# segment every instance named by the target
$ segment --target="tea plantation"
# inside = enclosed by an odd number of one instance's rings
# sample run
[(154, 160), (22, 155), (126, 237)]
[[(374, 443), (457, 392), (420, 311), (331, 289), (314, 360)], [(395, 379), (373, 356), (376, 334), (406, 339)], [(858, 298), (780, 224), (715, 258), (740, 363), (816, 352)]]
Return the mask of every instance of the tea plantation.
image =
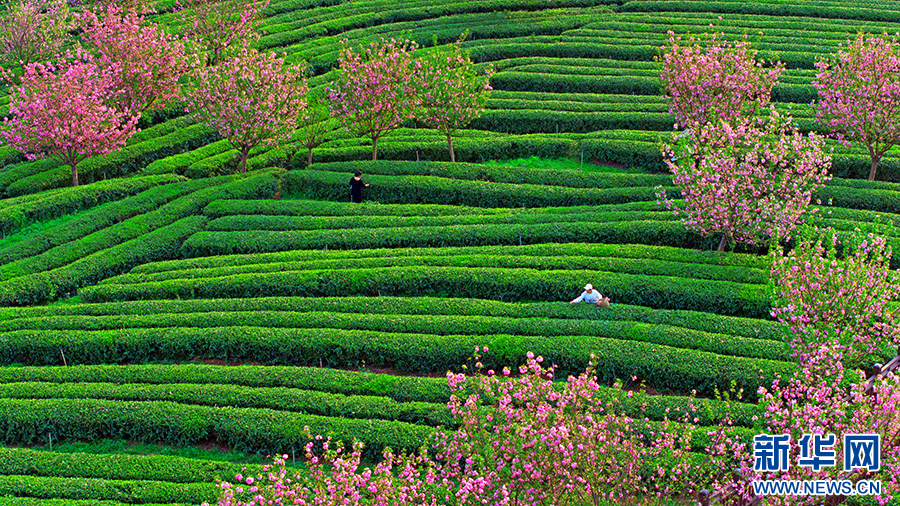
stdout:
[[(780, 58), (787, 68), (773, 92), (776, 108), (791, 112), (802, 131), (817, 130), (813, 63), (859, 32), (900, 32), (900, 3), (887, 0), (549, 0), (275, 0), (265, 9), (260, 48), (287, 52), (288, 61), (307, 61), (313, 69), (310, 86), (323, 86), (334, 76), (339, 40), (355, 43), (406, 36), (425, 46), (450, 43), (468, 30), (465, 46), (477, 64), (495, 69), (487, 111), (454, 139), (457, 163), (450, 163), (444, 136), (413, 122), (379, 140), (379, 161), (371, 163), (371, 142), (334, 129), (310, 165), (300, 144), (253, 150), (247, 174), (236, 173), (237, 153), (210, 128), (193, 122), (178, 105), (144, 116), (140, 130), (122, 150), (80, 164), (81, 187), (70, 187), (70, 169), (52, 160), (27, 161), (10, 147), (0, 146), (0, 433), (0, 505), (55, 506), (184, 505), (216, 500), (215, 478), (229, 478), (245, 464), (220, 458), (217, 451), (152, 456), (67, 444), (107, 439), (180, 448), (224, 448), (247, 454), (301, 453), (306, 425), (315, 433), (365, 441), (367, 456), (377, 458), (383, 448), (416, 450), (430, 435), (451, 425), (445, 372), (467, 364), (476, 346), (487, 346), (486, 367), (519, 365), (528, 350), (552, 359), (563, 376), (582, 371), (594, 353), (599, 377), (609, 384), (620, 379), (636, 393), (628, 398), (612, 388), (602, 394), (622, 396), (622, 407), (637, 414), (643, 402), (653, 423), (688, 406), (687, 392), (696, 391), (702, 417), (694, 445), (708, 444), (702, 427), (718, 423), (725, 410), (716, 393), (742, 391), (733, 433), (751, 435), (758, 387), (795, 370), (782, 328), (769, 317), (768, 258), (754, 249), (715, 253), (718, 238), (689, 233), (676, 216), (657, 205), (657, 187), (675, 193), (658, 148), (675, 123), (660, 92), (658, 52), (669, 31), (698, 34), (715, 29), (735, 38), (746, 34), (763, 59)], [(833, 179), (817, 193), (822, 205), (815, 222), (844, 231), (900, 217), (900, 166), (900, 150), (891, 150), (881, 163), (878, 182), (865, 181), (870, 161), (863, 147), (834, 146)], [(587, 282), (612, 299), (610, 308), (568, 304)], [(348, 203), (347, 179), (357, 170), (369, 184), (362, 204)], [(163, 24), (179, 24), (179, 15), (168, 12), (153, 18)], [(896, 251), (900, 251), (900, 232), (887, 231)], [(873, 361), (890, 359), (897, 351), (885, 348)], [(3, 92), (0, 117), (8, 113), (9, 96)]]

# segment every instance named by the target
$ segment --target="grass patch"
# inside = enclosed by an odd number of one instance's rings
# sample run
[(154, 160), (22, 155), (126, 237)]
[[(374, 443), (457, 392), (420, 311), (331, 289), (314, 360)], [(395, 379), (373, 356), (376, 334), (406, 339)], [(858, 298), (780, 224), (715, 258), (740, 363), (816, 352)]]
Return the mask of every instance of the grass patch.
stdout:
[(636, 172), (595, 163), (587, 160), (583, 163), (579, 160), (575, 159), (561, 158), (548, 159), (535, 156), (526, 158), (518, 158), (509, 160), (497, 161), (487, 161), (483, 163), (486, 165), (504, 167), (523, 167), (537, 169), (562, 170), (583, 170), (587, 172), (620, 173), (631, 173)]

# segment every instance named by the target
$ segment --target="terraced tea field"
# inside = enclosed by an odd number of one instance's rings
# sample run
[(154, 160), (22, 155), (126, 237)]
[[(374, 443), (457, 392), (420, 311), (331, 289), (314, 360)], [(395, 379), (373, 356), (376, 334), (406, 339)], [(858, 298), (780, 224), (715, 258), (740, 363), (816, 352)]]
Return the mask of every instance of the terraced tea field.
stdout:
[[(778, 57), (788, 66), (773, 94), (779, 110), (790, 110), (803, 130), (815, 130), (813, 63), (858, 32), (900, 32), (900, 4), (890, 1), (485, 0), (471, 3), (452, 0), (279, 0), (266, 7), (261, 48), (285, 51), (289, 61), (309, 61), (312, 86), (324, 86), (334, 74), (338, 45), (406, 35), (426, 47), (455, 41), (466, 29), (473, 60), (495, 69), (487, 112), (454, 140), (458, 163), (449, 163), (444, 136), (412, 123), (378, 141), (381, 161), (370, 162), (371, 143), (336, 129), (308, 162), (299, 144), (252, 151), (247, 174), (235, 174), (238, 153), (206, 126), (196, 124), (174, 106), (142, 119), (142, 129), (122, 151), (93, 159), (78, 167), (83, 186), (70, 188), (70, 169), (53, 161), (30, 161), (0, 145), (0, 438), (0, 505), (57, 506), (182, 505), (216, 500), (215, 477), (231, 478), (243, 464), (219, 460), (212, 449), (193, 457), (50, 451), (49, 444), (106, 439), (189, 448), (225, 448), (249, 454), (299, 453), (307, 439), (302, 429), (365, 442), (368, 457), (376, 458), (385, 446), (413, 451), (435, 432), (452, 426), (445, 373), (468, 362), (476, 346), (489, 346), (484, 365), (498, 368), (521, 363), (527, 350), (549, 357), (563, 376), (582, 371), (593, 353), (602, 381), (623, 380), (633, 395), (604, 389), (635, 415), (646, 401), (649, 431), (669, 413), (687, 410), (689, 392), (697, 391), (702, 415), (694, 446), (708, 444), (703, 426), (716, 425), (726, 411), (715, 393), (742, 389), (733, 432), (751, 437), (757, 388), (796, 370), (781, 327), (769, 317), (769, 260), (761, 250), (714, 251), (719, 237), (702, 238), (657, 204), (657, 188), (677, 193), (659, 155), (659, 142), (675, 122), (660, 94), (659, 65), (652, 61), (669, 30), (684, 34), (715, 30), (748, 38), (766, 59)], [(834, 143), (833, 180), (817, 193), (823, 208), (813, 221), (845, 231), (900, 217), (900, 151), (893, 149), (882, 162), (879, 182), (868, 182), (869, 154)], [(609, 309), (568, 305), (586, 282), (613, 299)], [(363, 205), (348, 203), (347, 177), (359, 169), (369, 184)], [(505, 161), (530, 156), (576, 160), (575, 169)], [(900, 250), (900, 232), (884, 228), (896, 252)], [(153, 18), (177, 26), (179, 15), (165, 12)], [(884, 347), (871, 360), (889, 360), (898, 351)], [(8, 95), (0, 98), (0, 115), (8, 112)]]

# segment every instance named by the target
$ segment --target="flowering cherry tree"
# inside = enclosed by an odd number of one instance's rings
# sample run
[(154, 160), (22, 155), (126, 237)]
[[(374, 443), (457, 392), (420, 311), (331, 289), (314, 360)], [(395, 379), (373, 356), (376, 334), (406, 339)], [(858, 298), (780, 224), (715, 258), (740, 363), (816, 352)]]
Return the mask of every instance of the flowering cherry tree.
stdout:
[(407, 120), (412, 119), (421, 103), (418, 93), (422, 87), (420, 73), (421, 63), (413, 59), (412, 52), (418, 47), (413, 41), (383, 40), (379, 43), (374, 43), (360, 52), (354, 51), (346, 41), (342, 41), (340, 49), (338, 74), (334, 82), (328, 89), (333, 115), (341, 120), (347, 129), (361, 136), (369, 137), (372, 142), (372, 159), (377, 160), (377, 141), (387, 133), (399, 127)]
[(160, 29), (155, 24), (147, 23), (143, 15), (134, 10), (127, 10), (114, 3), (109, 3), (99, 13), (89, 11), (81, 18), (84, 25), (83, 39), (98, 53), (98, 63), (116, 70), (115, 76), (122, 90), (121, 99), (122, 106), (139, 114), (151, 108), (160, 108), (180, 96), (180, 79), (191, 67), (191, 59), (187, 56), (184, 43)]
[[(759, 388), (760, 404), (763, 408), (763, 416), (759, 422), (760, 434), (787, 436), (785, 453), (776, 458), (788, 464), (785, 468), (777, 470), (756, 460), (753, 451), (734, 452), (735, 461), (730, 466), (742, 480), (736, 491), (731, 483), (721, 481), (712, 485), (713, 491), (729, 493), (748, 499), (753, 496), (752, 480), (822, 480), (858, 482), (862, 480), (877, 480), (882, 482), (881, 494), (873, 497), (880, 504), (888, 504), (900, 494), (900, 378), (892, 375), (878, 377), (867, 392), (868, 381), (862, 371), (844, 370), (842, 348), (825, 342), (799, 355), (800, 370), (790, 377), (777, 379), (770, 388)], [(843, 461), (845, 457), (843, 436), (850, 434), (877, 434), (880, 438), (880, 471), (864, 469), (844, 471)], [(847, 501), (848, 495), (830, 493), (826, 496), (766, 496), (766, 505), (838, 505)], [(817, 438), (824, 438), (829, 443), (816, 448)], [(818, 457), (826, 460), (819, 460), (820, 466), (814, 466)]]
[(764, 67), (764, 61), (758, 60), (746, 40), (730, 42), (725, 39), (723, 34), (706, 35), (696, 38), (692, 36), (686, 39), (669, 31), (669, 42), (661, 48), (661, 55), (657, 58), (662, 64), (661, 78), (669, 104), (669, 110), (676, 118), (677, 124), (687, 128), (694, 128), (710, 122), (733, 122), (741, 120), (769, 102), (772, 89), (784, 67), (780, 62)]
[(305, 95), (307, 91), (304, 68), (299, 65), (284, 67), (284, 60), (273, 53), (264, 53), (245, 48), (215, 66), (198, 68), (194, 84), (187, 90), (187, 111), (199, 121), (206, 123), (215, 129), (239, 151), (241, 172), (247, 172), (247, 156), (253, 148), (262, 144), (275, 145), (290, 138), (306, 106)]
[(4, 15), (0, 17), (0, 59), (7, 62), (27, 64), (35, 62), (48, 60), (54, 56), (68, 39), (68, 33), (73, 24), (66, 0), (20, 0), (9, 4)]
[(205, 53), (207, 65), (215, 65), (225, 57), (230, 50), (246, 47), (261, 36), (258, 29), (261, 18), (261, 11), (269, 5), (270, 0), (176, 0), (176, 12), (182, 11), (187, 15), (182, 27), (182, 35), (195, 42), (199, 50)]
[(25, 153), (30, 158), (55, 157), (71, 168), (73, 186), (78, 186), (78, 164), (86, 159), (121, 148), (130, 136), (135, 133), (139, 115), (122, 106), (121, 93), (117, 78), (118, 68), (100, 63), (88, 53), (80, 51), (69, 55), (56, 65), (49, 63), (33, 63), (25, 66), (20, 85), (13, 89), (10, 102), (10, 117), (5, 119), (0, 134), (6, 144)]
[(787, 252), (782, 248), (773, 249), (773, 263), (771, 277), (774, 286), (772, 315), (789, 329), (797, 347), (807, 350), (826, 344), (838, 347), (849, 362), (858, 363), (885, 343), (895, 343), (900, 335), (900, 312), (888, 309), (888, 303), (900, 296), (900, 272), (890, 269), (891, 249), (884, 237), (857, 232), (841, 241), (834, 230), (820, 231), (815, 229), (812, 236), (807, 235), (798, 239), (794, 248)]
[(435, 47), (422, 61), (422, 88), (420, 95), (422, 106), (420, 118), (428, 127), (436, 129), (446, 135), (451, 161), (456, 162), (452, 140), (452, 136), (458, 129), (463, 128), (483, 113), (491, 86), (489, 85), (490, 71), (480, 76), (466, 51), (460, 47), (462, 39), (453, 44)]
[(809, 206), (813, 192), (827, 180), (830, 157), (824, 150), (824, 139), (814, 134), (801, 135), (789, 117), (781, 116), (772, 108), (769, 118), (756, 118), (733, 124), (726, 121), (699, 126), (687, 136), (674, 136), (672, 144), (663, 147), (666, 163), (674, 175), (673, 182), (681, 191), (684, 202), (681, 206), (662, 191), (658, 196), (661, 203), (681, 217), (687, 228), (705, 234), (723, 234), (718, 248), (721, 252), (727, 244), (735, 241), (758, 245), (774, 238), (787, 238), (797, 226)]
[(848, 44), (846, 50), (841, 50), (831, 59), (817, 62), (817, 78), (813, 83), (819, 94), (817, 118), (847, 144), (852, 141), (863, 143), (870, 155), (871, 165), (868, 180), (874, 180), (880, 160), (889, 149), (900, 142), (900, 44), (897, 37), (859, 35), (854, 42)]

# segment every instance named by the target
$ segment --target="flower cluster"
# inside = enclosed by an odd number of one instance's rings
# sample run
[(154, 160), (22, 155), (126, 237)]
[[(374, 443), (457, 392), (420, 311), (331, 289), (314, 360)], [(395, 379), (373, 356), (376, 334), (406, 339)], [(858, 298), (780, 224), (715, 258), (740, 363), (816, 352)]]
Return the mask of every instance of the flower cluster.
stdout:
[[(882, 481), (882, 494), (873, 498), (880, 504), (886, 504), (893, 500), (900, 491), (900, 378), (891, 374), (876, 380), (870, 393), (865, 393), (866, 383), (865, 374), (860, 371), (845, 371), (843, 364), (842, 346), (822, 342), (819, 346), (808, 349), (800, 355), (801, 369), (790, 378), (776, 380), (770, 388), (760, 388), (761, 405), (765, 408), (762, 424), (767, 434), (790, 434), (790, 459), (795, 461), (802, 454), (798, 444), (803, 434), (836, 435), (834, 450), (836, 455), (843, 455), (842, 434), (878, 434), (881, 438), (881, 470), (877, 472), (859, 470), (845, 471), (841, 465), (823, 467), (817, 470), (811, 467), (792, 465), (786, 470), (777, 472), (754, 472), (752, 453), (742, 454), (734, 466), (740, 476), (748, 480), (742, 496), (750, 498), (749, 480), (847, 480), (855, 483), (862, 479)], [(780, 505), (804, 505), (827, 504), (840, 504), (848, 499), (843, 496), (830, 496), (826, 498), (811, 496), (767, 496), (767, 504)], [(725, 484), (720, 484), (713, 488), (721, 490)]]
[(811, 228), (810, 233), (798, 238), (794, 248), (787, 252), (782, 248), (774, 248), (771, 278), (774, 286), (772, 315), (789, 329), (799, 354), (826, 344), (839, 350), (848, 361), (857, 364), (882, 345), (896, 342), (900, 335), (900, 312), (888, 310), (888, 303), (900, 294), (900, 272), (890, 269), (891, 249), (884, 237), (857, 232), (839, 241), (838, 233), (833, 230), (821, 231)]
[(770, 100), (771, 91), (784, 67), (779, 62), (766, 67), (763, 60), (757, 60), (747, 41), (730, 42), (725, 39), (723, 34), (706, 35), (699, 38), (691, 37), (686, 40), (670, 31), (667, 45), (662, 46), (659, 60), (662, 64), (661, 79), (665, 88), (670, 113), (674, 114), (678, 125), (688, 128), (696, 128), (711, 122), (733, 122), (752, 114), (758, 107), (765, 106)]
[(161, 108), (180, 96), (180, 79), (193, 65), (193, 60), (186, 53), (185, 43), (162, 30), (155, 24), (146, 22), (145, 17), (136, 10), (124, 9), (115, 3), (111, 3), (97, 13), (88, 10), (81, 18), (83, 26), (83, 40), (89, 43), (103, 65), (115, 67), (122, 92), (120, 99), (122, 106), (139, 114), (151, 108)]
[(859, 35), (854, 42), (848, 42), (846, 50), (841, 50), (831, 59), (817, 62), (816, 67), (819, 71), (813, 84), (819, 95), (817, 118), (844, 142), (859, 141), (865, 146), (871, 157), (869, 180), (874, 180), (878, 164), (885, 152), (900, 141), (900, 44), (897, 37)]
[[(638, 504), (696, 491), (697, 462), (689, 454), (698, 409), (692, 405), (673, 419), (659, 423), (626, 414), (618, 395), (603, 395), (591, 368), (561, 384), (553, 382), (554, 367), (543, 367), (544, 358), (529, 353), (525, 364), (519, 370), (483, 371), (473, 375), (447, 374), (452, 396), (448, 405), (458, 428), (429, 442), (435, 453), (430, 456), (424, 448), (416, 455), (396, 455), (387, 449), (381, 462), (369, 467), (360, 467), (361, 446), (355, 443), (349, 450), (317, 435), (306, 447), (308, 474), (289, 475), (281, 458), (262, 475), (255, 477), (235, 476), (235, 483), (221, 482), (221, 506), (254, 506), (264, 504), (332, 505), (483, 505), (534, 506), (554, 504)], [(721, 434), (713, 435), (709, 442), (711, 467), (722, 466), (726, 448), (733, 448)]]
[(354, 51), (346, 40), (342, 41), (339, 53), (339, 66), (337, 78), (329, 87), (329, 97), (333, 115), (341, 119), (346, 128), (371, 139), (373, 144), (373, 160), (377, 159), (377, 141), (387, 132), (397, 128), (405, 121), (413, 118), (421, 102), (418, 92), (422, 87), (420, 72), (421, 62), (414, 60), (412, 53), (419, 46), (410, 40), (382, 39), (380, 43), (372, 43), (360, 52)]
[(284, 66), (284, 60), (273, 53), (263, 53), (246, 47), (216, 65), (197, 69), (194, 82), (186, 91), (187, 109), (197, 120), (206, 123), (215, 129), (239, 151), (241, 171), (247, 172), (247, 158), (251, 149), (262, 144), (274, 145), (291, 137), (298, 122), (306, 107), (306, 94), (308, 90), (305, 78), (305, 69), (298, 65)]
[(10, 104), (10, 117), (4, 119), (0, 134), (6, 144), (25, 153), (31, 159), (46, 157), (57, 157), (65, 164), (71, 166), (73, 186), (78, 186), (77, 164), (85, 159), (121, 148), (136, 129), (140, 114), (123, 106), (123, 90), (120, 84), (121, 64), (117, 62), (105, 62), (82, 50), (67, 53), (58, 63), (32, 63), (25, 66), (20, 85), (13, 89)]
[(56, 55), (68, 39), (69, 31), (74, 26), (66, 0), (19, 0), (9, 4), (0, 20), (0, 59), (7, 62), (25, 64), (47, 60)]
[(659, 201), (680, 216), (687, 227), (703, 234), (722, 234), (719, 251), (732, 241), (760, 244), (776, 238), (787, 239), (800, 222), (810, 203), (814, 191), (828, 179), (827, 172), (830, 165), (830, 156), (824, 149), (824, 139), (814, 134), (802, 135), (789, 117), (778, 114), (773, 108), (769, 116), (734, 122), (725, 121), (696, 126), (685, 135), (675, 135), (671, 144), (663, 147), (665, 162), (674, 175), (673, 182), (680, 188), (684, 202), (679, 204), (663, 192), (658, 195)]

